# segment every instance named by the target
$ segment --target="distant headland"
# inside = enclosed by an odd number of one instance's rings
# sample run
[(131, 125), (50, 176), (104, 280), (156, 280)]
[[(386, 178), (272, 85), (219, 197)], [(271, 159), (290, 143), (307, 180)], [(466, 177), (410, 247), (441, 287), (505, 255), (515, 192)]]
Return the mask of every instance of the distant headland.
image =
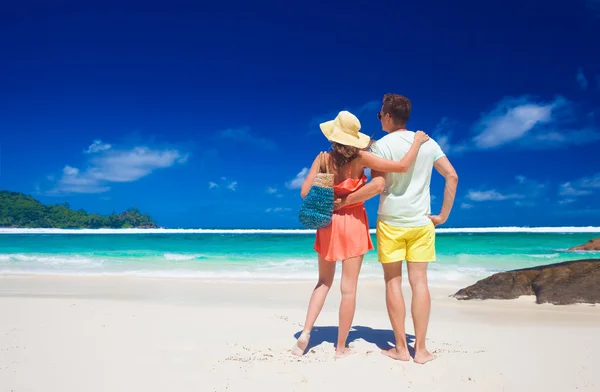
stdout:
[(18, 192), (0, 191), (0, 227), (7, 228), (57, 228), (61, 229), (88, 228), (94, 229), (105, 228), (159, 228), (149, 214), (142, 214), (136, 206), (118, 214), (114, 212), (108, 216), (87, 213), (84, 209), (76, 210), (71, 209), (68, 203), (53, 205), (45, 205), (32, 197)]

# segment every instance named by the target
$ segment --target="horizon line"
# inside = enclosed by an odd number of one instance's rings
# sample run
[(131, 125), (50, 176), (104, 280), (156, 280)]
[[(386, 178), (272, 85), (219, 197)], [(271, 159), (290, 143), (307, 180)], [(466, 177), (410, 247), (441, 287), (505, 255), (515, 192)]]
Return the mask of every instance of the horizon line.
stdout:
[[(181, 228), (154, 228), (150, 229), (134, 228), (126, 228), (120, 229), (106, 228), (92, 229), (88, 228), (78, 229), (42, 228), (0, 228), (0, 234), (170, 234), (182, 233), (195, 234), (193, 233), (202, 234), (313, 234), (317, 230), (307, 229), (225, 229)], [(497, 226), (493, 227), (439, 228), (436, 228), (436, 233), (543, 233), (600, 233), (600, 226), (570, 226), (554, 227), (550, 226), (540, 227), (506, 226)], [(377, 229), (369, 229), (370, 234), (375, 234)]]

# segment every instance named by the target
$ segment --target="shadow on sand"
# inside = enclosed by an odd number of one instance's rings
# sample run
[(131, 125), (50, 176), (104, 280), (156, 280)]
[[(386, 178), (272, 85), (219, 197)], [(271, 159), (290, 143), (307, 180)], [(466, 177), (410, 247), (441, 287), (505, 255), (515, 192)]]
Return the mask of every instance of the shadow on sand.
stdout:
[[(369, 327), (359, 326), (353, 326), (348, 336), (347, 343), (348, 344), (360, 339), (375, 345), (382, 350), (387, 350), (393, 348), (395, 344), (395, 338), (392, 330), (373, 329)], [(311, 332), (310, 341), (305, 353), (315, 347), (327, 342), (337, 346), (338, 327), (327, 326), (313, 328)], [(410, 355), (414, 358), (414, 351), (410, 344), (414, 342), (415, 337), (406, 333), (406, 340), (410, 351)], [(301, 330), (293, 335), (296, 339), (300, 338)]]

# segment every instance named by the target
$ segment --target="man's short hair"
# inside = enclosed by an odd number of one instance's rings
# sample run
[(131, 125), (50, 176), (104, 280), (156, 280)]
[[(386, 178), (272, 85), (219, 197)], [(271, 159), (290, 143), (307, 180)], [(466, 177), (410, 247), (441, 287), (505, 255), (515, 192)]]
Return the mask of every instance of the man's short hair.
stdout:
[(382, 110), (384, 114), (389, 114), (394, 122), (394, 123), (399, 124), (406, 125), (410, 117), (411, 109), (411, 101), (404, 96), (397, 94), (393, 94), (389, 93), (384, 95), (383, 100), (383, 106)]

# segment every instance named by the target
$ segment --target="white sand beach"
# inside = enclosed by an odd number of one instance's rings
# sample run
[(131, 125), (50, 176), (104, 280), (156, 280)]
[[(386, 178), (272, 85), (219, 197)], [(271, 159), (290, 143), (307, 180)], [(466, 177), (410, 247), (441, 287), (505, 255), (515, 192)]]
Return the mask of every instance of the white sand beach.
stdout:
[[(300, 331), (313, 283), (211, 283), (180, 279), (169, 280), (103, 277), (0, 276), (0, 391), (253, 391), (357, 391), (386, 389), (428, 391), (596, 391), (600, 389), (598, 366), (600, 307), (588, 305), (536, 305), (531, 297), (508, 301), (458, 301), (448, 297), (456, 288), (434, 288), (432, 314), (428, 338), (429, 349), (439, 356), (436, 360), (423, 366), (410, 362), (396, 362), (380, 354), (380, 347), (386, 347), (393, 337), (385, 309), (383, 281), (375, 280), (360, 281), (357, 312), (349, 341), (357, 354), (338, 360), (333, 358), (336, 333), (339, 282), (334, 286), (312, 336), (312, 350), (302, 358), (291, 357), (295, 334)], [(413, 333), (409, 315), (407, 333)]]

